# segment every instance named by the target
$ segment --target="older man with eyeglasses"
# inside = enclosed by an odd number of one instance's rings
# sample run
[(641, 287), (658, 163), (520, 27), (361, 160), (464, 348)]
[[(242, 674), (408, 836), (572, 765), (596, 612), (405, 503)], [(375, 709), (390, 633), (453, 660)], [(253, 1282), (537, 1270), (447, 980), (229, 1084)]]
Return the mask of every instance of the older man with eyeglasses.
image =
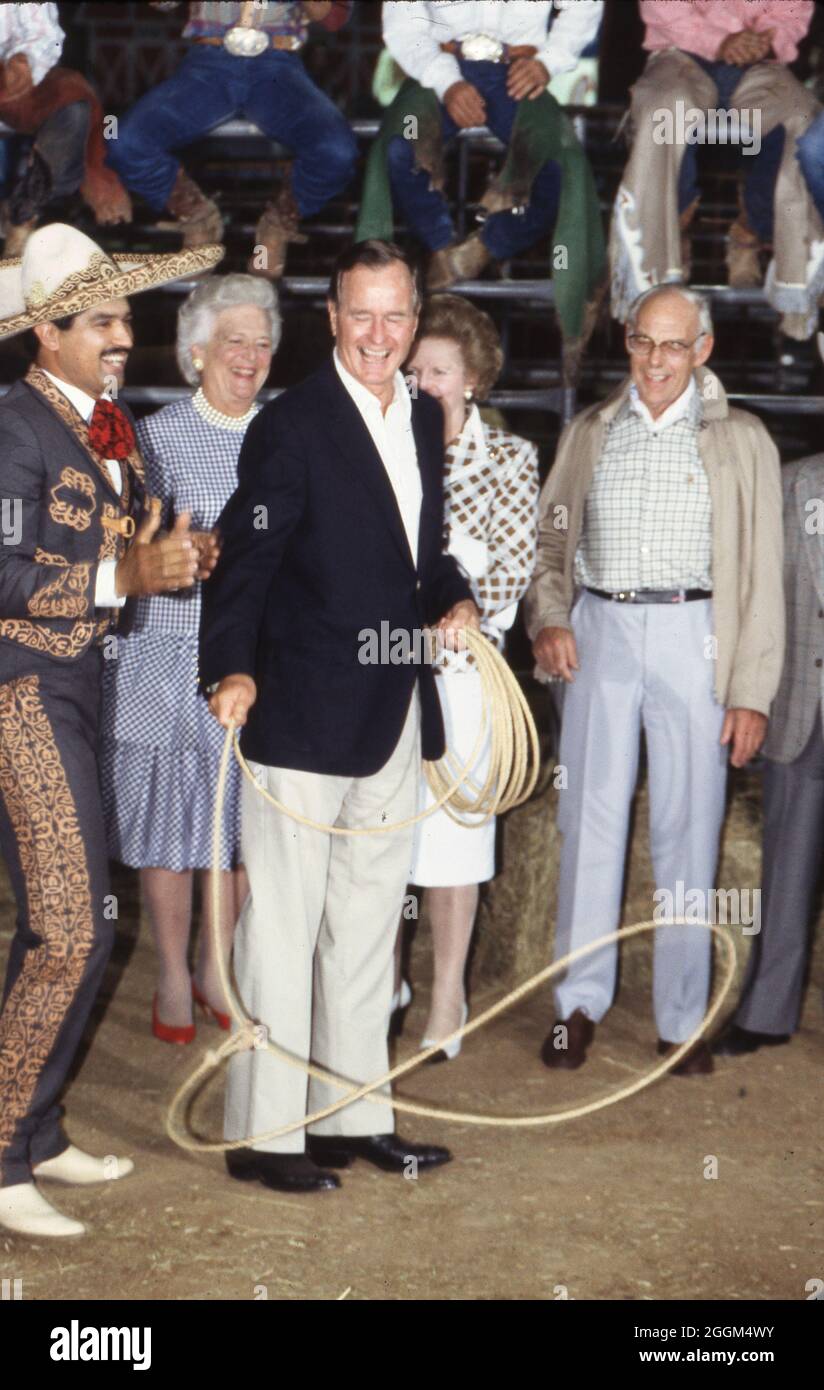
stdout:
[[(557, 958), (617, 929), (619, 924), (630, 812), (638, 771), (640, 732), (645, 734), (650, 799), (650, 846), (656, 884), (656, 905), (711, 902), (725, 802), (727, 764), (742, 768), (760, 749), (781, 671), (784, 642), (782, 579), (782, 507), (778, 454), (762, 422), (751, 414), (730, 407), (719, 379), (704, 366), (714, 346), (708, 306), (699, 294), (674, 284), (648, 290), (633, 304), (625, 332), (631, 375), (605, 402), (589, 407), (567, 426), (541, 498), (538, 561), (525, 612), (540, 678), (565, 682), (559, 762), (568, 771), (557, 818), (562, 837), (555, 944)], [(684, 910), (656, 914), (653, 998), (660, 1056), (692, 1036), (707, 1009), (712, 940), (704, 925), (665, 925)], [(580, 1068), (616, 990), (617, 948), (613, 944), (572, 963), (556, 992), (558, 1019), (543, 1045), (542, 1058), (549, 1068)], [(674, 1069), (683, 1076), (712, 1071), (712, 1055), (700, 1041)]]

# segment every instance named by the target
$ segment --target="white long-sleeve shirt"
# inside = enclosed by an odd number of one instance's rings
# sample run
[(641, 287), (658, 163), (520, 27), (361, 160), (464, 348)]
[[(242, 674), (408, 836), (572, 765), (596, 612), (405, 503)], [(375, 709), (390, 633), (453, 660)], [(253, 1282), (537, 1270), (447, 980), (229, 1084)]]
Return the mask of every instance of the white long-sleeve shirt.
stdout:
[(56, 3), (1, 3), (0, 8), (0, 62), (4, 63), (17, 53), (23, 53), (27, 57), (34, 85), (38, 84), (50, 69), (60, 61), (65, 35), (58, 21), (58, 8)]
[(547, 32), (553, 0), (386, 0), (383, 6), (383, 36), (386, 47), (404, 72), (424, 86), (433, 89), (441, 102), (449, 87), (463, 79), (457, 57), (441, 51), (440, 44), (483, 33), (509, 45), (534, 45), (537, 57), (553, 77), (573, 69), (583, 51), (596, 35), (603, 11), (603, 0), (556, 0), (556, 16), (550, 32)]

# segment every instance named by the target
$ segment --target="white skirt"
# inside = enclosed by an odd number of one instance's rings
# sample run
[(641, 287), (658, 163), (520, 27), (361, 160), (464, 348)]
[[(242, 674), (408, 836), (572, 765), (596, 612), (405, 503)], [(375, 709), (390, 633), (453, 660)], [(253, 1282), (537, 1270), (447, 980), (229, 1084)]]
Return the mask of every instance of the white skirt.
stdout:
[[(488, 881), (495, 876), (495, 818), (477, 826), (457, 824), (442, 808), (416, 826), (410, 882), (422, 887), (443, 887), (469, 885)], [(444, 672), (436, 677), (445, 727), (447, 748), (461, 766), (471, 755), (478, 739), (482, 717), (481, 677), (475, 668), (457, 672)], [(488, 735), (471, 773), (476, 783), (483, 784), (488, 773), (490, 749)], [(435, 800), (424, 775), (421, 776), (418, 811), (431, 807)]]

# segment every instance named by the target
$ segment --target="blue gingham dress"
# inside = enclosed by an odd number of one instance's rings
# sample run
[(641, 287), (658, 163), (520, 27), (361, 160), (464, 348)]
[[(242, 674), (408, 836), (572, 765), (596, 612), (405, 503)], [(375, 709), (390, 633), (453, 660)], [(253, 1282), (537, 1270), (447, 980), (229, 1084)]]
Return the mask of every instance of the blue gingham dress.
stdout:
[[(176, 871), (211, 867), (213, 802), (224, 733), (197, 689), (198, 631), (201, 603), (199, 582), (191, 590), (139, 599), (133, 629), (128, 637), (118, 639), (116, 658), (104, 662), (101, 780), (109, 852), (112, 857), (131, 867), (161, 867)], [(146, 467), (148, 492), (162, 499), (164, 527), (172, 514), (191, 511), (193, 529), (211, 530), (237, 482), (236, 466), (244, 434), (206, 422), (188, 399), (171, 404), (137, 423), (137, 436)], [(229, 869), (238, 863), (240, 838), (240, 773), (233, 758), (228, 767), (220, 867)]]

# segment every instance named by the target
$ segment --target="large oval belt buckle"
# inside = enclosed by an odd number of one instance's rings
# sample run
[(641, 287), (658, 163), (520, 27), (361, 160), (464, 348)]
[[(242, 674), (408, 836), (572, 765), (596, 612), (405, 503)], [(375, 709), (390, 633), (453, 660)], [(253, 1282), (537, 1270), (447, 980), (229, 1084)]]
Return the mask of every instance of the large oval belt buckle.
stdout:
[(223, 41), (224, 46), (232, 55), (249, 57), (258, 56), (269, 47), (269, 37), (263, 30), (242, 26), (235, 26), (226, 32)]
[(468, 61), (479, 61), (498, 62), (502, 61), (505, 51), (504, 44), (495, 37), (485, 34), (477, 34), (468, 36), (461, 40), (461, 56)]

